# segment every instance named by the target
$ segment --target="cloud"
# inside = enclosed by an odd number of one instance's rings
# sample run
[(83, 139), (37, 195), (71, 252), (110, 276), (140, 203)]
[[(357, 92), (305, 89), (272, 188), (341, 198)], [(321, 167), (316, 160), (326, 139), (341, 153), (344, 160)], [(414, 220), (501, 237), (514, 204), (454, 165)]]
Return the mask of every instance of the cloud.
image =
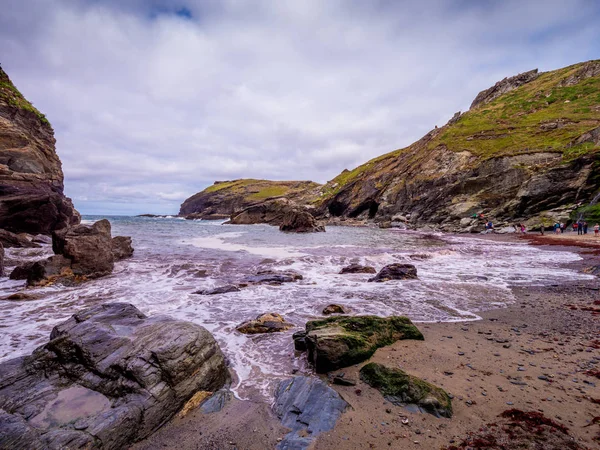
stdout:
[(0, 21), (2, 64), (19, 88), (47, 115), (55, 128), (58, 152), (63, 162), (66, 190), (82, 212), (98, 212), (177, 212), (180, 201), (216, 180), (239, 178), (310, 179), (322, 182), (373, 157), (409, 144), (435, 126), (444, 124), (456, 110), (465, 110), (477, 93), (501, 78), (536, 67), (547, 70), (598, 57), (600, 5), (593, 1), (424, 1), (404, 2), (312, 1), (292, 2), (264, 1), (132, 1), (38, 0), (5, 0)]

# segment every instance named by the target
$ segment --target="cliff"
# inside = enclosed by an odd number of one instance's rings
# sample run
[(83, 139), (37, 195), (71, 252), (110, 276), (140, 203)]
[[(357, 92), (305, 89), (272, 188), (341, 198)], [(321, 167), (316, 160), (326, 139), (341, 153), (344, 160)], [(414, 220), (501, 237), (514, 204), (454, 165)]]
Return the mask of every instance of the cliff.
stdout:
[(237, 180), (217, 182), (213, 185), (185, 200), (181, 206), (179, 214), (191, 218), (218, 219), (230, 217), (253, 206), (278, 199), (287, 202), (303, 204), (315, 196), (320, 185), (309, 181), (274, 181), (250, 179), (241, 179)]
[(0, 67), (0, 228), (15, 232), (25, 232), (33, 234), (49, 234), (54, 230), (73, 224), (79, 223), (80, 218), (71, 201), (63, 194), (63, 175), (60, 160), (55, 149), (54, 131), (46, 118), (24, 98), (11, 81), (6, 73)]
[(471, 215), (482, 213), (498, 222), (525, 221), (534, 226), (562, 217), (593, 200), (600, 187), (600, 61), (591, 61), (540, 74), (535, 70), (506, 79), (479, 94), (468, 112), (458, 113), (444, 126), (433, 130), (412, 145), (376, 158), (350, 171), (345, 171), (323, 186), (313, 203), (323, 216), (352, 217), (384, 221), (400, 216), (414, 226), (432, 225), (443, 230), (452, 231), (478, 225)]

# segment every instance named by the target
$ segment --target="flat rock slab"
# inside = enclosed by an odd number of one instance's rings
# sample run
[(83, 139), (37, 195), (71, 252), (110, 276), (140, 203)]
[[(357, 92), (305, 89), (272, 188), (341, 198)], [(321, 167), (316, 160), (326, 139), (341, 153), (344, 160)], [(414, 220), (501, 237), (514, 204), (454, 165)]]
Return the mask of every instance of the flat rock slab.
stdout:
[(81, 311), (53, 329), (48, 343), (38, 348), (29, 356), (14, 359), (0, 364), (0, 447), (15, 450), (81, 448), (121, 449), (147, 436), (172, 417), (198, 391), (217, 391), (230, 379), (222, 354), (212, 335), (199, 325), (162, 316), (147, 317), (131, 304), (115, 303), (97, 306)]
[(302, 280), (303, 276), (293, 271), (285, 271), (263, 270), (265, 271), (260, 271), (255, 275), (247, 277), (244, 281), (244, 283), (253, 284), (281, 284), (287, 282), (292, 282)]
[(348, 403), (334, 390), (318, 378), (298, 376), (281, 382), (276, 391), (273, 409), (283, 425), (291, 430), (277, 446), (277, 450), (302, 450), (307, 449), (318, 434), (333, 429), (340, 416), (348, 408)]

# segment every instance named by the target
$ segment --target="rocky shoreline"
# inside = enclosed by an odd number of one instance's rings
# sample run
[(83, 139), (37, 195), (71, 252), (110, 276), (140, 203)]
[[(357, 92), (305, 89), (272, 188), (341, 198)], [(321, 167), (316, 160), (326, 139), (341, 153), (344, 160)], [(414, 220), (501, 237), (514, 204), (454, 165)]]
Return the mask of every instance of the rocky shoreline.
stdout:
[[(438, 418), (395, 405), (366, 383), (359, 373), (365, 362), (320, 376), (349, 404), (333, 429), (319, 434), (312, 445), (315, 450), (382, 448), (501, 448), (492, 446), (468, 447), (473, 443), (507, 439), (499, 429), (507, 424), (526, 430), (524, 421), (516, 425), (516, 417), (531, 417), (559, 426), (559, 432), (552, 426), (536, 428), (538, 434), (514, 435), (512, 439), (527, 439), (544, 449), (589, 449), (597, 447), (600, 439), (600, 426), (597, 422), (599, 400), (600, 324), (598, 320), (600, 296), (600, 279), (559, 285), (513, 287), (515, 303), (505, 308), (483, 312), (481, 321), (417, 324), (425, 339), (421, 341), (399, 341), (378, 349), (368, 361), (402, 369), (445, 390), (452, 397), (453, 419)], [(195, 411), (185, 418), (177, 418), (146, 440), (134, 446), (136, 450), (147, 450), (166, 447), (216, 449), (228, 448), (249, 449), (280, 448), (288, 432), (268, 405), (261, 402), (233, 399), (220, 411), (210, 414)], [(600, 264), (600, 248), (572, 247), (565, 244), (560, 250), (579, 252), (584, 259), (574, 265), (578, 271)], [(515, 236), (489, 236), (488, 239), (514, 240)], [(352, 383), (336, 383), (333, 376), (341, 376)]]

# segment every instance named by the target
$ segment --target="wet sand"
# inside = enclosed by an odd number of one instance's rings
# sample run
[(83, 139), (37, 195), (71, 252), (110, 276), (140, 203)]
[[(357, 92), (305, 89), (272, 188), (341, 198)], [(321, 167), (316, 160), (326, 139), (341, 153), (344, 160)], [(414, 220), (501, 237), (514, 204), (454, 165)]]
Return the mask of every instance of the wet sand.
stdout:
[[(404, 370), (442, 387), (453, 396), (453, 419), (438, 419), (428, 414), (413, 413), (385, 401), (381, 394), (358, 379), (358, 371), (363, 364), (336, 371), (358, 381), (355, 387), (332, 386), (352, 405), (333, 430), (317, 437), (312, 448), (318, 450), (381, 448), (432, 449), (459, 444), (467, 434), (496, 421), (503, 411), (513, 408), (539, 412), (568, 428), (570, 435), (585, 448), (600, 448), (600, 423), (587, 426), (600, 412), (600, 277), (589, 281), (541, 287), (521, 287), (512, 289), (517, 301), (507, 308), (481, 313), (483, 320), (474, 322), (419, 324), (426, 341), (402, 341), (378, 350), (371, 360)], [(270, 411), (269, 405), (233, 400), (221, 412), (205, 415), (196, 410), (184, 418), (172, 421), (147, 440), (132, 447), (138, 449), (176, 448), (181, 449), (272, 449), (286, 432)], [(536, 240), (536, 244), (552, 245), (552, 250), (578, 251), (584, 259), (572, 267), (578, 270), (600, 264), (600, 252), (587, 245), (567, 246), (573, 240), (562, 238), (559, 243)], [(515, 236), (490, 236), (489, 239), (515, 239)]]

